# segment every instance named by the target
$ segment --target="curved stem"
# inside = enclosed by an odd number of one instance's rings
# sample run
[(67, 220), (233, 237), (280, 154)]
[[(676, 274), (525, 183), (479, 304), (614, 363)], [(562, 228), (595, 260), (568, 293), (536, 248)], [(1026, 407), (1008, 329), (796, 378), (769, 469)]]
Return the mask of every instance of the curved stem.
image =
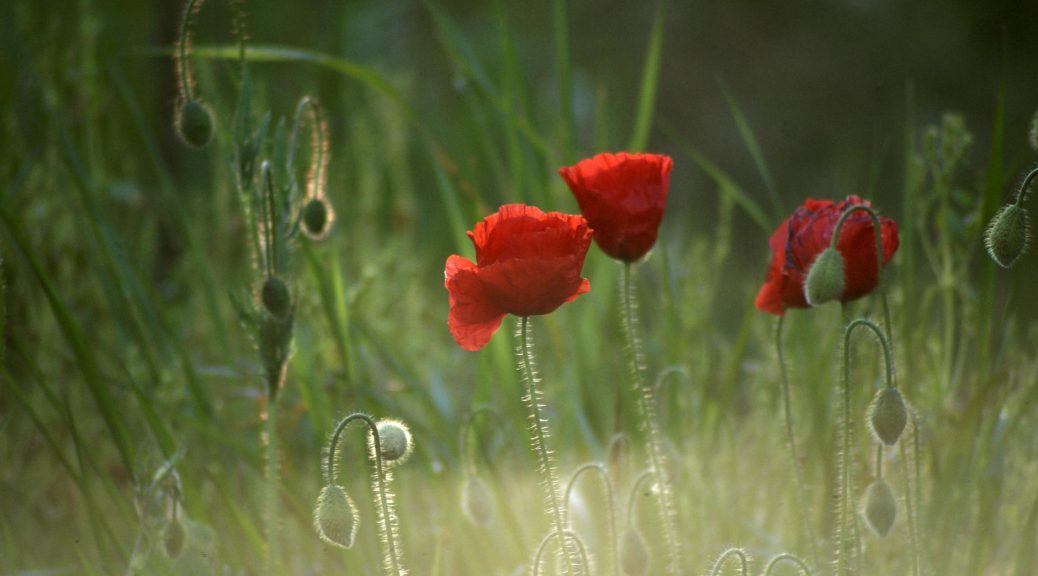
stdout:
[[(517, 354), (518, 366), (527, 389), (523, 400), (528, 408), (529, 414), (532, 447), (537, 457), (555, 533), (564, 534), (565, 528), (558, 490), (557, 471), (547, 445), (549, 434), (547, 418), (543, 415), (544, 405), (541, 399), (544, 394), (538, 389), (539, 379), (534, 361), (532, 347), (532, 336), (529, 330), (529, 318), (525, 316), (520, 318), (517, 324)], [(564, 540), (560, 547), (565, 558), (565, 567), (564, 574), (571, 575), (577, 574), (578, 570)]]
[(482, 415), (492, 416), (492, 420), (497, 426), (501, 426), (500, 413), (495, 409), (488, 406), (481, 406), (466, 415), (459, 430), (459, 454), (465, 468), (470, 474), (475, 474), (476, 470), (476, 465), (475, 458), (472, 452), (470, 443), (471, 433), (478, 417)]
[(641, 485), (646, 480), (654, 477), (654, 474), (652, 470), (645, 470), (635, 480), (629, 493), (627, 508), (627, 524), (629, 528), (634, 525), (636, 520), (635, 513), (635, 507), (636, 501), (635, 497), (638, 493)]
[[(568, 547), (563, 543), (559, 537), (560, 533), (553, 530), (541, 541), (534, 558), (533, 567), (532, 571), (534, 576), (539, 576), (544, 551), (547, 549), (547, 544), (554, 538), (560, 539), (560, 544), (567, 558), (570, 554), (565, 549)], [(569, 530), (564, 530), (561, 534), (567, 539), (572, 541), (577, 549), (581, 561), (584, 566), (588, 566), (589, 559), (587, 555), (585, 546), (578, 536), (573, 532)]]
[(311, 135), (311, 163), (309, 168), (307, 198), (319, 198), (323, 196), (326, 182), (328, 146), (327, 126), (324, 121), (320, 104), (316, 99), (306, 95), (298, 103), (294, 117), (287, 155), (286, 168), (293, 176), (296, 155), (298, 148), (298, 135), (305, 111), (310, 113), (305, 115), (308, 122)]
[(730, 548), (722, 553), (715, 562), (709, 576), (720, 576), (721, 570), (727, 560), (734, 558), (738, 560), (740, 569), (739, 571), (741, 576), (748, 576), (749, 572), (749, 558), (745, 551), (739, 548)]
[(631, 263), (624, 263), (622, 291), (623, 323), (630, 377), (638, 399), (639, 414), (642, 420), (641, 425), (645, 433), (650, 466), (656, 477), (660, 489), (658, 500), (660, 514), (662, 518), (665, 543), (669, 559), (668, 571), (672, 574), (680, 573), (681, 567), (680, 542), (677, 535), (676, 522), (676, 511), (673, 502), (673, 491), (666, 466), (663, 439), (656, 413), (656, 404), (653, 387), (645, 384), (643, 377), (644, 371), (640, 341), (636, 333), (635, 298), (634, 289), (631, 279)]
[(851, 508), (851, 469), (850, 454), (852, 430), (851, 426), (850, 393), (850, 377), (849, 362), (851, 337), (856, 328), (863, 327), (871, 331), (878, 338), (884, 353), (887, 386), (892, 386), (893, 367), (889, 344), (882, 330), (870, 320), (860, 318), (851, 321), (844, 330), (842, 362), (842, 412), (840, 437), (841, 447), (839, 476), (840, 486), (838, 497), (838, 514), (839, 518), (837, 543), (836, 571), (838, 576), (851, 573), (850, 558), (852, 556), (851, 545), (857, 543), (856, 526)]
[[(672, 365), (663, 369), (657, 376), (653, 385), (653, 389), (656, 399), (664, 398), (663, 390), (667, 383), (673, 381), (670, 377), (676, 375), (681, 377), (679, 381), (690, 387), (693, 385), (687, 366), (683, 365)], [(662, 422), (667, 422), (667, 414), (665, 410), (667, 404), (665, 400), (660, 408), (659, 416)]]
[(849, 216), (855, 212), (862, 211), (867, 213), (871, 220), (873, 225), (876, 244), (877, 272), (877, 286), (880, 292), (881, 302), (884, 315), (884, 325), (888, 333), (892, 333), (892, 327), (888, 301), (882, 281), (882, 273), (884, 266), (882, 236), (881, 224), (877, 212), (868, 206), (860, 204), (846, 208), (840, 216), (834, 229), (831, 241), (831, 247), (836, 250), (840, 233), (844, 223)]
[(795, 564), (804, 575), (808, 576), (812, 576), (813, 573), (804, 561), (794, 555), (786, 553), (781, 553), (771, 558), (766, 567), (764, 574), (764, 576), (770, 576), (778, 565), (784, 561), (790, 563)]
[(388, 486), (389, 480), (382, 458), (381, 442), (376, 423), (368, 415), (361, 413), (353, 413), (342, 419), (333, 433), (329, 447), (325, 470), (325, 480), (328, 485), (337, 484), (336, 449), (342, 433), (351, 422), (361, 421), (368, 427), (371, 437), (371, 456), (375, 464), (373, 488), (376, 496), (376, 504), (380, 517), (379, 527), (386, 550), (384, 561), (391, 574), (395, 576), (405, 576), (408, 572), (402, 565), (399, 543), (396, 533), (397, 520), (392, 508), (392, 495)]
[(790, 456), (799, 498), (801, 518), (816, 564), (819, 560), (817, 546), (817, 540), (811, 523), (806, 490), (794, 433), (794, 422), (791, 401), (791, 388), (786, 368), (782, 344), (782, 335), (785, 315), (778, 318), (775, 334), (775, 341), (782, 383), (783, 402), (787, 440), (790, 450)]
[(193, 96), (192, 83), (187, 55), (190, 31), (190, 22), (201, 6), (202, 0), (189, 0), (185, 10), (180, 29), (178, 41), (178, 69), (180, 77), (179, 85), (183, 93), (181, 97), (183, 101), (191, 100)]
[(883, 479), (883, 444), (878, 442), (876, 446), (875, 467), (875, 474), (877, 479)]
[(1015, 203), (1018, 207), (1022, 207), (1023, 202), (1026, 196), (1027, 189), (1032, 179), (1038, 176), (1038, 165), (1035, 165), (1027, 174), (1024, 178), (1019, 188), (1016, 196)]
[(613, 573), (619, 575), (619, 567), (620, 563), (617, 542), (617, 537), (615, 503), (615, 492), (613, 484), (605, 467), (597, 463), (587, 463), (580, 466), (572, 475), (566, 487), (564, 498), (565, 505), (563, 512), (565, 524), (569, 524), (569, 504), (572, 493), (580, 476), (587, 472), (596, 472), (603, 484), (605, 493), (607, 513), (606, 538), (610, 552), (609, 556), (613, 559)]

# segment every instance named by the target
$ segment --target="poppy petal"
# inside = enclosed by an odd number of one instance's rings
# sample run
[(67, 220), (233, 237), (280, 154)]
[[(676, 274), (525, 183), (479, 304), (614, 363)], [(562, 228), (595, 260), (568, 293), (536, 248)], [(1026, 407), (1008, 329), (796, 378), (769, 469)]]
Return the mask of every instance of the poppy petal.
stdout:
[(445, 268), (445, 283), (449, 296), (448, 326), (452, 336), (461, 347), (470, 351), (478, 350), (486, 344), (499, 327), (506, 313), (494, 308), (484, 294), (483, 286), (478, 277), (476, 265), (467, 259), (453, 254), (447, 261)]

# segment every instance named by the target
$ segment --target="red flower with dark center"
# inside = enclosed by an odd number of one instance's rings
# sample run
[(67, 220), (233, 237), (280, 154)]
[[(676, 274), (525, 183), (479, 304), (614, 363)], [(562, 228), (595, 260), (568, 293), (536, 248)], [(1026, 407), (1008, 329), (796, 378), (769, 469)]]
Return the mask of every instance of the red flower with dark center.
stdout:
[(453, 337), (464, 349), (473, 351), (482, 348), (498, 328), (505, 315), (527, 316), (548, 314), (566, 302), (572, 301), (591, 288), (588, 280), (580, 276), (592, 234), (584, 217), (553, 212), (545, 213), (535, 207), (519, 204), (503, 205), (498, 212), (487, 217), (467, 233), (476, 248), (476, 263), (456, 254), (448, 257), (445, 268), (445, 285), (449, 294), (448, 326)]
[[(851, 195), (841, 202), (808, 199), (785, 221), (778, 227), (769, 240), (772, 256), (764, 284), (757, 294), (755, 305), (760, 310), (778, 315), (784, 314), (786, 308), (810, 308), (805, 298), (803, 284), (815, 257), (829, 246), (838, 219), (846, 208), (856, 205), (870, 206), (869, 202), (855, 195)], [(844, 258), (845, 286), (840, 302), (847, 302), (861, 297), (871, 292), (878, 284), (875, 232), (869, 215), (863, 211), (856, 211), (847, 218), (843, 225), (836, 248)], [(884, 267), (899, 246), (897, 222), (885, 217), (880, 217)]]
[(673, 162), (669, 156), (655, 154), (602, 153), (571, 166), (561, 168), (559, 172), (576, 198), (583, 214), (594, 231), (594, 239), (601, 249), (612, 257), (625, 262), (633, 262), (644, 256), (655, 244), (666, 201)]

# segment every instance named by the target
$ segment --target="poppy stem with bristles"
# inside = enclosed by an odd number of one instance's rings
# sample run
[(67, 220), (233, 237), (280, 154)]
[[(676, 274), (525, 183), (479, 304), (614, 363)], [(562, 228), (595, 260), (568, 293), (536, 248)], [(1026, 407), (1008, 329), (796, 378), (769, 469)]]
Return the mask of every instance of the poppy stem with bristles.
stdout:
[(538, 461), (538, 466), (546, 494), (546, 498), (553, 525), (553, 534), (560, 538), (560, 550), (565, 559), (563, 574), (573, 576), (580, 574), (577, 558), (568, 543), (559, 491), (558, 473), (552, 458), (552, 453), (546, 444), (550, 435), (547, 418), (544, 414), (545, 406), (542, 400), (543, 393), (538, 387), (540, 378), (537, 372), (533, 353), (532, 338), (529, 327), (529, 317), (523, 316), (518, 320), (516, 335), (517, 340), (516, 349), (517, 366), (526, 389), (523, 399), (529, 412), (531, 444)]
[(659, 489), (657, 501), (663, 524), (663, 530), (668, 557), (668, 574), (679, 574), (682, 569), (680, 546), (676, 526), (676, 511), (673, 499), (673, 489), (666, 464), (663, 443), (663, 435), (658, 422), (654, 389), (644, 381), (644, 368), (640, 341), (636, 332), (637, 318), (635, 313), (636, 299), (631, 276), (632, 264), (626, 261), (623, 271), (621, 288), (623, 329), (626, 341), (626, 348), (629, 372), (632, 386), (637, 396), (638, 409), (641, 419), (641, 426), (644, 432), (650, 467), (656, 479)]
[(876, 253), (877, 263), (876, 278), (884, 315), (884, 325), (888, 334), (892, 334), (891, 316), (888, 302), (882, 279), (882, 273), (884, 266), (882, 234), (881, 224), (877, 212), (870, 207), (863, 204), (858, 204), (846, 208), (838, 219), (833, 231), (830, 248), (836, 249), (841, 231), (844, 223), (849, 216), (855, 212), (864, 211), (869, 215), (873, 225), (876, 244)]

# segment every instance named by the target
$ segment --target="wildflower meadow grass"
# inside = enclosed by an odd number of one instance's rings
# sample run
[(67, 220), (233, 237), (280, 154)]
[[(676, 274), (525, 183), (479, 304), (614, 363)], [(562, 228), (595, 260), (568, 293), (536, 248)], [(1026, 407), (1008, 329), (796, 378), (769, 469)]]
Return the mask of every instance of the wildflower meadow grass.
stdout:
[(1038, 169), (1038, 126), (1033, 8), (931, 2), (908, 9), (857, 1), (809, 8), (710, 3), (353, 1), (344, 3), (15, 1), (2, 24), (3, 187), (0, 200), (0, 574), (509, 576), (516, 575), (1038, 575), (1038, 305), (1029, 213)]

